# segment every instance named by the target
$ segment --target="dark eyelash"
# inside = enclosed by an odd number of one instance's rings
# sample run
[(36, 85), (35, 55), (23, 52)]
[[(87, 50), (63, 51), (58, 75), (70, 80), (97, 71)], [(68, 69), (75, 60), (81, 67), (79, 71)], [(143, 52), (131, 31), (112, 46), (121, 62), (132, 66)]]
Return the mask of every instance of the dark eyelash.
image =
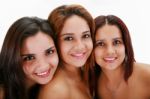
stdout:
[(84, 38), (88, 38), (92, 36), (89, 34), (84, 34), (83, 36)]
[(48, 49), (46, 52), (47, 55), (52, 54), (56, 51), (53, 49)]
[(64, 40), (69, 41), (73, 40), (73, 37), (69, 36), (67, 37), (65, 37)]
[(123, 43), (119, 40), (116, 40), (115, 39), (114, 44), (120, 44)]
[(98, 42), (97, 41), (96, 46), (104, 46), (104, 43), (102, 42)]
[(34, 56), (30, 55), (26, 55), (28, 56), (23, 57), (23, 61), (29, 61), (35, 59)]

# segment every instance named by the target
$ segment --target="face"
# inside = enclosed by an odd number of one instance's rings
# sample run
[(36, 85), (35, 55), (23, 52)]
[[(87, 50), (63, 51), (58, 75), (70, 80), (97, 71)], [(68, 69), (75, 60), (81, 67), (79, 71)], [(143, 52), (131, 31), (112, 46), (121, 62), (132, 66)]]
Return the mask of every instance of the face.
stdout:
[(28, 84), (29, 83), (34, 83), (45, 84), (49, 82), (52, 78), (57, 67), (58, 63), (58, 57), (54, 43), (52, 38), (48, 35), (41, 32), (40, 32), (35, 35), (30, 37), (29, 37), (24, 41), (23, 46), (21, 51), (21, 55), (23, 62), (23, 69), (25, 74), (26, 74)]
[(96, 32), (96, 36), (95, 36), (96, 41), (96, 45), (95, 50), (94, 49), (96, 63), (100, 66), (101, 66), (102, 69), (111, 70), (115, 69), (119, 67), (121, 67), (122, 64), (124, 60), (125, 56), (125, 48), (121, 33), (118, 27), (114, 25), (105, 25), (101, 28), (99, 28)]
[(92, 49), (93, 49), (93, 45), (91, 35), (90, 29), (86, 21), (82, 18), (78, 16), (74, 15), (73, 15), (65, 21), (64, 26), (60, 34), (60, 50), (63, 63), (66, 67), (66, 65), (72, 66), (79, 67), (83, 66), (86, 62), (91, 53)]

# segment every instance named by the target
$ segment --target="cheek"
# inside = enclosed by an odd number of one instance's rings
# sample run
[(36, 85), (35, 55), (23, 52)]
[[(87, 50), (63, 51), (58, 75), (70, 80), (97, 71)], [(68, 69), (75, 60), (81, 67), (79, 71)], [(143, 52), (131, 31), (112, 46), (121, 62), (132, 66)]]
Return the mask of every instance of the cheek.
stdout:
[(123, 47), (125, 46), (121, 47), (119, 51), (120, 55), (123, 55), (121, 56), (125, 57), (125, 47)]
[(60, 46), (60, 52), (61, 56), (63, 56), (67, 54), (71, 48), (73, 46), (70, 44), (66, 44), (62, 43)]
[(98, 49), (95, 49), (94, 51), (95, 61), (98, 62), (99, 62), (102, 56), (102, 52)]
[(34, 68), (30, 65), (26, 64), (27, 65), (23, 65), (23, 69), (24, 73), (28, 75), (28, 74), (32, 73), (33, 69)]
[(102, 51), (100, 49), (96, 48), (95, 47), (94, 53), (95, 57), (100, 57), (102, 55)]
[(59, 66), (58, 65), (59, 60), (57, 55), (54, 55), (53, 57), (48, 60), (50, 60), (50, 64), (51, 64), (55, 67)]
[(93, 42), (92, 41), (88, 43), (87, 44), (92, 51), (93, 49)]

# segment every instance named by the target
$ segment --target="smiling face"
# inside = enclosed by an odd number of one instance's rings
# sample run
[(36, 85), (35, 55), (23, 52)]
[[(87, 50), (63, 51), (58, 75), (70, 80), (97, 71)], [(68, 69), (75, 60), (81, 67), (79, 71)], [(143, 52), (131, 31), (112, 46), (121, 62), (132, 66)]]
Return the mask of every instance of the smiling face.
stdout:
[(45, 84), (49, 82), (52, 78), (56, 70), (58, 63), (58, 57), (54, 43), (52, 38), (48, 35), (41, 32), (38, 32), (36, 35), (29, 37), (24, 41), (23, 46), (21, 50), (21, 55), (23, 62), (23, 69), (25, 74), (27, 78), (27, 82), (32, 84), (33, 83)]
[(121, 33), (118, 27), (114, 25), (106, 25), (108, 24), (105, 25), (97, 30), (96, 33), (95, 40), (96, 38), (96, 44), (95, 51), (94, 49), (96, 63), (101, 66), (102, 69), (111, 70), (113, 70), (121, 66), (124, 60), (125, 56), (125, 48)]
[(93, 45), (91, 35), (90, 29), (86, 21), (82, 18), (76, 15), (72, 15), (74, 16), (69, 17), (65, 22), (61, 32), (60, 34), (59, 41), (61, 57), (62, 60), (64, 65), (66, 66), (67, 65), (72, 66), (79, 67), (83, 66), (86, 62), (91, 53), (92, 49), (93, 49)]

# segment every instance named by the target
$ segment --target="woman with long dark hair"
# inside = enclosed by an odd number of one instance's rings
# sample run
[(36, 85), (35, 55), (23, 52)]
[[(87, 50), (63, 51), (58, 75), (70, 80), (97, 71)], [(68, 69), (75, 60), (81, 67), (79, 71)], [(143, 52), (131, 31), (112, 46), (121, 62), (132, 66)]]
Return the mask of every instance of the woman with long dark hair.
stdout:
[(49, 82), (52, 78), (57, 67), (58, 61), (58, 57), (57, 52), (55, 46), (55, 42), (54, 40), (55, 36), (52, 30), (48, 21), (35, 17), (23, 17), (14, 22), (9, 29), (4, 40), (4, 41), (0, 55), (0, 63), (2, 74), (2, 78), (3, 78), (2, 82), (4, 91), (4, 99), (28, 99), (31, 94), (31, 99), (33, 99), (34, 94), (36, 93), (34, 90), (33, 94), (30, 93), (32, 93), (31, 89), (37, 84), (45, 84)]
[(96, 65), (95, 68), (96, 76), (96, 99), (149, 99), (150, 97), (150, 67), (149, 65), (135, 62), (133, 49), (129, 31), (125, 24), (121, 19), (116, 16), (112, 15), (107, 15), (109, 16), (99, 16), (95, 18), (96, 29), (95, 34), (95, 49), (94, 49)]

